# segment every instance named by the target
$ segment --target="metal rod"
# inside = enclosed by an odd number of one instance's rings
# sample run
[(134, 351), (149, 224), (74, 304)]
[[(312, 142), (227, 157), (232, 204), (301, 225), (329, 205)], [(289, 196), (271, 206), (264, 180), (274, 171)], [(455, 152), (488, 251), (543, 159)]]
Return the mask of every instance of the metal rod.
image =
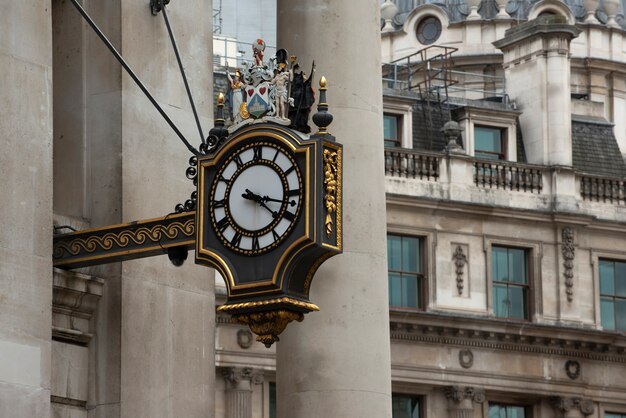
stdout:
[(174, 131), (181, 140), (192, 153), (197, 156), (200, 154), (187, 140), (161, 107), (143, 84), (135, 74), (116, 49), (86, 12), (76, 0), (71, 0), (73, 4), (85, 20), (108, 48), (122, 66), (146, 96), (161, 115)]
[(167, 16), (165, 3), (162, 7), (162, 12), (164, 19), (172, 44), (179, 67), (183, 80), (188, 97), (190, 102), (197, 126), (200, 137), (201, 144), (205, 139), (201, 125), (196, 108), (186, 75), (179, 52), (177, 45), (176, 40), (170, 25), (169, 20)]

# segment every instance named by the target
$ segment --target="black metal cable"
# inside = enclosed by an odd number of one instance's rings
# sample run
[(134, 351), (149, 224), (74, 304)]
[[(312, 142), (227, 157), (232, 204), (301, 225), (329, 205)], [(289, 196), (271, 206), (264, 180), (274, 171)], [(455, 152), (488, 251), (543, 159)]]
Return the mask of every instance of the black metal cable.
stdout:
[(161, 115), (174, 131), (186, 146), (194, 155), (199, 156), (200, 154), (188, 141), (157, 102), (151, 94), (135, 74), (116, 49), (82, 7), (77, 0), (71, 0), (73, 4), (82, 16), (87, 22), (127, 72)]
[(163, 4), (161, 9), (164, 19), (172, 44), (179, 67), (190, 103), (195, 119), (200, 137), (201, 144), (205, 139), (201, 125), (196, 108), (186, 75), (179, 52), (177, 45), (176, 40), (170, 25), (166, 10), (165, 4)]

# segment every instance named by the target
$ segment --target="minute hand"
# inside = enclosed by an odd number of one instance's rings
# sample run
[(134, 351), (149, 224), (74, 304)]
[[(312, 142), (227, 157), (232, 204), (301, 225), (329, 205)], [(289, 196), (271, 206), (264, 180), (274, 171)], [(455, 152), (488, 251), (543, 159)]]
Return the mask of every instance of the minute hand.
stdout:
[(287, 202), (290, 206), (294, 206), (296, 203), (295, 199), (288, 202), (285, 198), (285, 200), (280, 200), (268, 197), (269, 196), (263, 196), (262, 199), (263, 202), (275, 202), (282, 203)]

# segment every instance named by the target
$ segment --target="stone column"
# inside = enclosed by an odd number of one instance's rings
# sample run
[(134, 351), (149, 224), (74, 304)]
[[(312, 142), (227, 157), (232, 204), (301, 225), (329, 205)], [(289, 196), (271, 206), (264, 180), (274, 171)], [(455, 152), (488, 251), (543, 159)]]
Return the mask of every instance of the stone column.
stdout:
[(570, 60), (570, 41), (581, 32), (576, 27), (568, 24), (563, 16), (545, 16), (507, 30), (504, 37), (493, 44), (504, 52), (503, 63), (509, 95), (523, 113), (520, 117), (520, 122), (524, 135), (524, 145), (529, 162), (540, 164), (572, 166)]
[(34, 0), (27, 2), (2, 2), (0, 49), (0, 71), (3, 81), (0, 91), (0, 134), (2, 175), (0, 181), (1, 200), (0, 207), (0, 335), (0, 417), (50, 417), (51, 354), (52, 248), (52, 66), (51, 13), (49, 0)]
[(222, 369), (222, 375), (226, 381), (226, 418), (252, 418), (252, 384), (263, 384), (263, 375), (261, 371), (256, 371), (251, 368), (242, 368), (231, 367)]
[[(192, 251), (183, 267), (174, 267), (165, 255), (122, 263), (121, 290), (121, 418), (176, 417), (203, 418), (214, 414), (215, 378), (214, 339), (215, 318), (213, 273), (210, 269), (194, 264)], [(124, 222), (162, 216), (172, 212), (176, 204), (184, 202), (195, 188), (185, 175), (190, 153), (126, 73), (122, 74), (121, 154), (123, 158), (121, 192), (121, 215)], [(152, 16), (146, 1), (119, 0), (121, 7), (121, 48), (127, 60), (190, 142), (198, 148), (200, 139), (162, 15)], [(206, 137), (212, 121), (212, 31), (210, 18), (212, 7), (211, 0), (182, 0), (169, 3), (167, 9)]]
[(474, 404), (477, 403), (479, 404), (485, 402), (485, 395), (484, 390), (471, 387), (450, 386), (444, 388), (445, 395), (448, 400), (448, 414), (449, 418), (472, 418), (474, 415)]
[(374, 0), (344, 1), (318, 0), (278, 0), (278, 45), (299, 57), (301, 68), (308, 69), (314, 59), (317, 66), (314, 86), (322, 74), (328, 79), (328, 103), (335, 120), (328, 129), (344, 146), (344, 253), (327, 261), (317, 272), (311, 287), (311, 299), (322, 311), (307, 315), (302, 323), (291, 324), (281, 336), (277, 348), (278, 414), (283, 418), (344, 417), (391, 417), (390, 385), (390, 353), (386, 248), (386, 230), (379, 18), (379, 2)]
[(550, 405), (551, 405), (555, 412), (554, 418), (584, 418), (593, 414), (595, 409), (593, 401), (585, 398), (575, 397), (554, 396), (549, 398)]

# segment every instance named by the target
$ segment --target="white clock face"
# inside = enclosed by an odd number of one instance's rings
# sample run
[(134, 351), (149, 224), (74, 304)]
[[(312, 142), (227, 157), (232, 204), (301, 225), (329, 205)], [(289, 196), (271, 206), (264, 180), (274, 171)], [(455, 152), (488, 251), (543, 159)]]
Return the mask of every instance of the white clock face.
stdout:
[(234, 251), (248, 255), (262, 254), (275, 247), (286, 238), (292, 229), (301, 211), (303, 195), (301, 174), (290, 152), (270, 142), (258, 142), (246, 146), (230, 155), (218, 171), (212, 185), (210, 199), (212, 224), (215, 232), (225, 246)]

